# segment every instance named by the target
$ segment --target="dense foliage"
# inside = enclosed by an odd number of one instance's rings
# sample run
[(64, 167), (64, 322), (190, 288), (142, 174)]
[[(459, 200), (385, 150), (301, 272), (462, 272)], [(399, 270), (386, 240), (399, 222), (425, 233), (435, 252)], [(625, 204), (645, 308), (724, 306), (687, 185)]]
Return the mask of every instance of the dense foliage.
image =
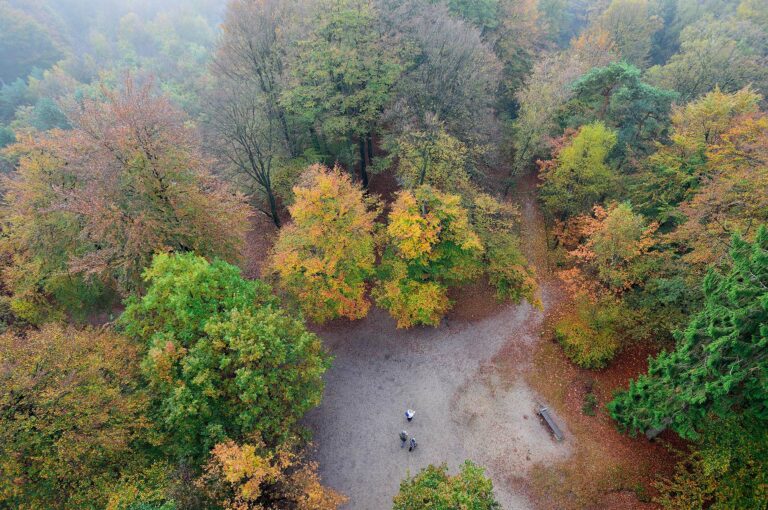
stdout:
[(73, 509), (96, 505), (104, 508), (113, 495), (114, 487), (127, 482), (132, 476), (152, 475), (151, 457), (141, 454), (142, 447), (147, 450), (157, 439), (147, 415), (148, 398), (138, 381), (139, 355), (137, 347), (126, 339), (110, 331), (82, 330), (53, 324), (23, 336), (8, 332), (0, 335), (0, 355), (3, 365), (0, 377), (0, 507), (30, 509), (36, 508)]
[(375, 260), (373, 230), (376, 211), (370, 208), (361, 188), (338, 168), (330, 170), (321, 166), (312, 166), (303, 174), (299, 183), (294, 189), (295, 200), (290, 209), (292, 223), (281, 230), (272, 253), (272, 267), (278, 276), (280, 286), (296, 300), (307, 317), (317, 322), (343, 317), (351, 319), (363, 318), (367, 313), (370, 305), (366, 297), (366, 281), (373, 273)]
[(483, 251), (482, 243), (470, 224), (467, 212), (461, 205), (459, 196), (442, 193), (426, 185), (411, 191), (402, 191), (392, 206), (384, 238), (382, 261), (379, 271), (379, 277), (373, 292), (378, 305), (388, 310), (397, 321), (398, 327), (407, 327), (417, 324), (437, 325), (446, 311), (450, 308), (450, 301), (447, 295), (448, 286), (466, 282), (480, 273), (480, 257)]
[[(541, 301), (562, 303), (549, 329), (568, 359), (583, 369), (603, 369), (630, 350), (655, 353), (646, 372), (620, 388), (608, 410), (623, 432), (656, 434), (667, 428), (691, 442), (672, 476), (659, 482), (657, 502), (666, 508), (766, 508), (766, 285), (768, 261), (768, 4), (756, 0), (0, 0), (0, 227), (0, 506), (19, 508), (101, 508), (131, 510), (197, 510), (201, 508), (334, 509), (345, 498), (321, 485), (298, 422), (320, 400), (329, 357), (303, 320), (363, 319), (374, 304), (388, 311), (400, 327), (439, 326), (469, 282), (503, 300), (540, 305), (537, 277), (525, 255), (534, 255), (545, 279)], [(456, 477), (434, 465), (403, 482), (395, 508), (496, 508), (490, 482), (476, 466), (467, 463)], [(518, 179), (535, 179), (549, 246), (526, 246), (525, 228), (541, 228), (533, 204), (519, 201)], [(269, 284), (248, 277), (261, 273), (275, 284), (276, 296)]]
[(393, 510), (417, 510), (435, 508), (469, 508), (477, 510), (492, 510), (501, 508), (493, 494), (493, 484), (484, 474), (483, 469), (478, 467), (470, 461), (466, 461), (457, 475), (449, 475), (447, 465), (437, 466), (431, 465), (425, 468), (415, 475), (401, 482), (400, 491), (394, 499)]
[(319, 403), (323, 388), (321, 377), (327, 367), (328, 359), (317, 337), (306, 330), (303, 323), (279, 308), (267, 285), (261, 282), (244, 280), (237, 268), (221, 261), (210, 262), (192, 254), (170, 256), (161, 253), (143, 275), (149, 287), (143, 298), (131, 300), (121, 319), (127, 335), (147, 345), (142, 368), (154, 398), (154, 409), (163, 430), (167, 431), (179, 456), (200, 458), (216, 444), (227, 439), (239, 440), (254, 432), (260, 432), (270, 445), (278, 444), (288, 436), (305, 412)]
[(768, 230), (763, 227), (752, 244), (735, 236), (731, 253), (733, 267), (725, 274), (710, 272), (704, 280), (704, 308), (692, 320), (678, 340), (675, 350), (662, 353), (650, 363), (648, 374), (630, 382), (629, 390), (619, 394), (609, 406), (611, 413), (621, 426), (633, 433), (650, 429), (670, 427), (684, 437), (697, 437), (703, 424), (714, 415), (725, 420), (735, 413), (754, 419), (765, 420), (768, 412), (768, 395), (765, 391), (768, 373), (765, 351), (768, 344), (768, 290), (765, 282), (768, 277)]

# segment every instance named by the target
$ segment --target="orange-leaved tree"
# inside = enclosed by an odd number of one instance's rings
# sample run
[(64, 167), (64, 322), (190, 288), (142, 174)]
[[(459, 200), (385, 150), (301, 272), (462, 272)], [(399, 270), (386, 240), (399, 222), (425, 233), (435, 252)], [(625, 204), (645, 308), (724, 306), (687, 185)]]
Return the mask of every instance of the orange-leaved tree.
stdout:
[(482, 272), (481, 259), (484, 250), (482, 242), (471, 226), (466, 209), (461, 204), (461, 198), (457, 195), (442, 193), (425, 184), (413, 191), (403, 191), (399, 193), (389, 215), (389, 222), (383, 237), (383, 251), (378, 280), (373, 292), (378, 305), (388, 310), (397, 321), (399, 327), (410, 327), (418, 324), (437, 325), (451, 305), (447, 292), (449, 286), (466, 282)]
[(313, 165), (307, 170), (294, 190), (295, 201), (290, 208), (292, 222), (281, 230), (272, 254), (270, 268), (277, 275), (279, 286), (296, 302), (307, 317), (319, 323), (341, 317), (358, 320), (367, 314), (370, 304), (366, 297), (366, 281), (373, 273), (375, 261), (373, 230), (378, 211), (375, 201), (365, 197), (362, 189), (337, 167), (331, 170), (321, 165)]
[(102, 88), (102, 98), (84, 100), (71, 109), (72, 131), (56, 131), (24, 139), (10, 150), (20, 157), (18, 172), (6, 181), (5, 247), (16, 255), (15, 268), (6, 276), (16, 295), (38, 292), (55, 296), (58, 287), (74, 280), (97, 281), (122, 293), (133, 291), (141, 285), (141, 273), (157, 251), (194, 251), (201, 255), (235, 261), (239, 257), (251, 210), (242, 195), (235, 193), (210, 173), (209, 163), (202, 155), (198, 139), (183, 115), (165, 97), (154, 95), (149, 84), (138, 87), (128, 78), (119, 91)]
[(214, 506), (228, 510), (258, 510), (266, 508), (290, 508), (298, 510), (335, 510), (347, 501), (346, 497), (322, 485), (317, 470), (317, 463), (305, 459), (304, 451), (296, 447), (295, 442), (288, 441), (273, 451), (268, 450), (261, 439), (257, 437), (248, 442), (241, 444), (230, 441), (216, 445), (211, 452), (211, 457), (202, 476), (196, 481), (196, 485)]

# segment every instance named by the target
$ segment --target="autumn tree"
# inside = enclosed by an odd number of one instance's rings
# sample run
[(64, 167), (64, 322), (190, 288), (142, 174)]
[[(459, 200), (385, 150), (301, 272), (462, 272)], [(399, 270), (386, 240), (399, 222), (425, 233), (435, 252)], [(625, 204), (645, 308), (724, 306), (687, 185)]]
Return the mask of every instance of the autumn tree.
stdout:
[(170, 438), (174, 453), (181, 458), (201, 459), (216, 444), (228, 440), (240, 441), (251, 433), (261, 433), (270, 446), (279, 444), (292, 434), (297, 422), (305, 412), (320, 403), (323, 387), (321, 377), (328, 365), (328, 359), (318, 338), (307, 330), (301, 320), (280, 309), (268, 286), (262, 282), (244, 280), (237, 268), (222, 261), (209, 262), (192, 254), (159, 254), (144, 274), (149, 289), (144, 297), (131, 299), (120, 321), (128, 335), (146, 346), (142, 369), (154, 398), (152, 414), (162, 429)]
[[(391, 89), (403, 70), (396, 54), (389, 49), (376, 29), (377, 10), (370, 0), (323, 0), (318, 2), (312, 15), (313, 22), (310, 33), (297, 43), (292, 69), (294, 84), (282, 94), (281, 100), (286, 109), (312, 127), (317, 139), (317, 132), (339, 148), (331, 155), (348, 163), (360, 162), (360, 180), (365, 188), (368, 183), (367, 165), (372, 157), (372, 133), (390, 97)], [(355, 156), (352, 148), (357, 145), (360, 157)]]
[(331, 170), (316, 164), (307, 170), (294, 190), (295, 201), (290, 208), (292, 222), (281, 231), (273, 250), (270, 268), (278, 275), (279, 286), (297, 301), (304, 314), (312, 320), (320, 323), (339, 317), (357, 319), (366, 316), (370, 305), (366, 297), (366, 281), (373, 274), (375, 261), (373, 236), (374, 220), (378, 214), (372, 200), (365, 197), (362, 189), (338, 168)]
[(8, 331), (0, 336), (0, 359), (4, 360), (0, 376), (0, 507), (23, 509), (43, 508), (58, 509), (77, 509), (94, 506), (104, 507), (114, 497), (113, 490), (131, 478), (141, 479), (152, 474), (151, 444), (153, 440), (152, 425), (147, 417), (148, 399), (142, 388), (139, 369), (139, 348), (125, 338), (107, 330), (81, 330), (56, 324), (50, 324), (21, 336)]
[(14, 254), (16, 264), (6, 278), (15, 294), (55, 296), (59, 288), (79, 279), (86, 286), (102, 285), (126, 293), (141, 286), (140, 274), (156, 251), (194, 251), (204, 256), (219, 256), (231, 261), (239, 259), (250, 210), (241, 195), (235, 193), (208, 172), (208, 163), (201, 155), (195, 135), (185, 123), (185, 118), (164, 98), (153, 95), (149, 86), (136, 87), (129, 79), (120, 92), (103, 89), (104, 100), (85, 99), (72, 113), (73, 129), (25, 139), (9, 149), (20, 156), (18, 172), (6, 181), (5, 249)]
[(335, 510), (347, 501), (346, 497), (331, 489), (321, 485), (317, 463), (306, 460), (304, 453), (292, 440), (273, 450), (268, 449), (257, 436), (242, 444), (229, 441), (217, 444), (211, 451), (211, 456), (202, 475), (195, 484), (206, 496), (212, 506), (224, 510), (259, 510), (291, 508), (297, 510)]
[(655, 11), (654, 2), (647, 0), (613, 0), (595, 22), (596, 26), (610, 34), (611, 38), (616, 44), (617, 49), (623, 60), (640, 68), (644, 68), (647, 64), (651, 53), (653, 38), (656, 32), (662, 28), (662, 20)]
[(447, 465), (436, 466), (432, 465), (425, 468), (415, 475), (406, 479), (401, 482), (399, 493), (394, 498), (393, 510), (418, 510), (436, 508), (470, 508), (476, 510), (492, 510), (501, 508), (493, 493), (493, 484), (485, 475), (484, 470), (469, 461), (465, 461), (458, 475), (449, 475)]
[(642, 262), (655, 242), (653, 235), (658, 225), (648, 225), (644, 218), (633, 211), (630, 203), (610, 204), (607, 208), (598, 205), (594, 207), (593, 214), (582, 220), (582, 235), (586, 238), (577, 248), (569, 252), (575, 261), (594, 273), (594, 277), (610, 291), (620, 293), (643, 281), (647, 268)]
[(606, 198), (614, 190), (615, 173), (606, 162), (608, 156), (617, 142), (617, 134), (600, 122), (583, 126), (570, 142), (559, 151), (554, 160), (543, 165), (540, 177), (543, 181), (541, 185), (541, 197), (548, 210), (553, 214), (565, 217), (588, 211), (594, 205)]
[(705, 424), (701, 441), (696, 443), (692, 451), (677, 464), (673, 476), (657, 482), (656, 487), (660, 493), (655, 500), (666, 510), (683, 510), (713, 508), (766, 508), (766, 487), (768, 483), (768, 431), (761, 420), (743, 420), (739, 418), (724, 419)]
[(632, 197), (639, 210), (656, 218), (662, 223), (677, 224), (684, 220), (678, 208), (679, 204), (692, 197), (711, 174), (708, 153), (711, 148), (722, 143), (724, 134), (731, 130), (742, 116), (757, 113), (761, 97), (749, 88), (728, 94), (715, 87), (713, 91), (685, 105), (673, 107), (671, 119), (670, 143), (661, 146), (658, 151), (650, 156), (646, 164), (635, 180), (637, 184), (633, 186)]
[(704, 280), (704, 308), (693, 317), (685, 331), (680, 335), (674, 351), (661, 353), (649, 363), (648, 373), (630, 382), (628, 389), (617, 393), (608, 408), (621, 429), (633, 433), (670, 428), (685, 438), (697, 438), (704, 423), (714, 418), (727, 419), (735, 415), (764, 421), (768, 405), (765, 376), (768, 372), (765, 355), (768, 326), (767, 288), (768, 272), (768, 230), (762, 226), (754, 243), (749, 243), (736, 236), (731, 250), (732, 266), (725, 274), (710, 272)]
[(648, 72), (649, 81), (662, 87), (679, 92), (682, 101), (690, 101), (718, 87), (725, 92), (734, 92), (752, 83), (761, 92), (765, 94), (768, 81), (765, 64), (768, 53), (765, 52), (767, 34), (751, 22), (731, 18), (725, 19), (716, 19), (708, 15), (695, 23), (684, 28), (680, 36), (680, 51), (671, 57), (667, 63), (651, 68)]
[(373, 293), (378, 305), (388, 310), (397, 321), (399, 327), (410, 327), (418, 324), (437, 325), (450, 307), (447, 291), (449, 286), (465, 282), (481, 273), (480, 258), (483, 252), (482, 243), (470, 224), (467, 212), (461, 205), (461, 198), (457, 195), (442, 193), (425, 184), (413, 191), (401, 191), (392, 207), (383, 240), (383, 253), (378, 278)]
[(701, 177), (701, 183), (689, 199), (679, 206), (679, 213), (687, 220), (669, 235), (671, 239), (685, 248), (687, 261), (695, 265), (712, 264), (722, 260), (729, 249), (731, 236), (738, 231), (751, 239), (754, 235), (757, 226), (767, 221), (768, 199), (765, 190), (768, 185), (768, 115), (757, 113), (735, 118), (730, 130), (722, 134), (721, 140), (708, 146), (706, 153), (707, 163)]

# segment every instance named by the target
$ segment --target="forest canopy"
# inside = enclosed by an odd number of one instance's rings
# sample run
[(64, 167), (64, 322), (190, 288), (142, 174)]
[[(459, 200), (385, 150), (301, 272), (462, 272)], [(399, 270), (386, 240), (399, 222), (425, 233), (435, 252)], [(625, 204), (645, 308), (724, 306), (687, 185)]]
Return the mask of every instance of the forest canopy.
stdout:
[[(768, 3), (757, 0), (0, 0), (0, 508), (161, 510), (243, 509), (332, 510), (345, 506), (348, 497), (322, 482), (305, 416), (321, 405), (339, 345), (326, 339), (353, 323), (388, 332), (414, 352), (422, 331), (467, 331), (469, 349), (488, 318), (503, 311), (536, 318), (488, 363), (542, 365), (565, 367), (547, 381), (585, 400), (582, 415), (568, 414), (569, 400), (551, 404), (566, 419), (612, 422), (615, 442), (643, 451), (660, 433), (671, 447), (658, 480), (631, 478), (648, 467), (638, 462), (621, 481), (567, 479), (565, 508), (598, 507), (612, 490), (664, 509), (766, 508), (765, 463), (768, 393)], [(498, 473), (468, 460), (457, 467), (439, 463), (402, 476), (399, 493), (388, 495), (393, 508), (500, 508)], [(589, 504), (572, 498), (597, 494)]]

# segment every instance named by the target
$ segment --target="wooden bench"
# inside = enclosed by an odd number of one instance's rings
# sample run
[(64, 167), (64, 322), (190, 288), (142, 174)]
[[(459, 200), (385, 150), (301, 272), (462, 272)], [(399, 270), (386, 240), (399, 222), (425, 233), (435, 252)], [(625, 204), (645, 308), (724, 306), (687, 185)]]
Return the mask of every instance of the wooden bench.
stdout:
[(554, 421), (546, 406), (543, 406), (538, 409), (537, 414), (541, 416), (544, 420), (551, 430), (556, 440), (559, 442), (563, 440), (564, 436), (562, 432), (558, 426)]

